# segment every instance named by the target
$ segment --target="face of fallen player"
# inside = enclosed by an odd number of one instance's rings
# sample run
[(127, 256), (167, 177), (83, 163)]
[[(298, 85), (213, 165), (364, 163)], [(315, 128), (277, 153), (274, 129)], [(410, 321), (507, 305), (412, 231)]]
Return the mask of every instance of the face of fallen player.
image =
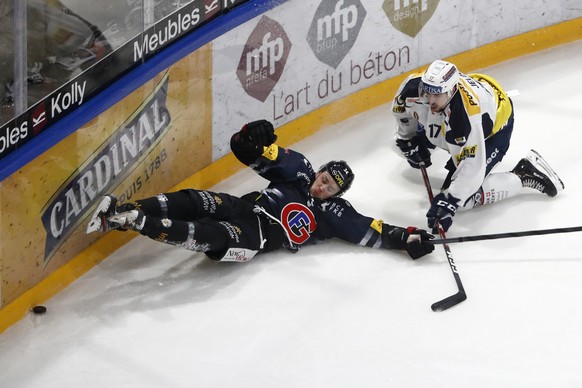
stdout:
[(445, 108), (449, 101), (449, 93), (439, 93), (441, 94), (426, 93), (426, 97), (428, 101), (429, 106), (432, 113), (437, 113), (442, 112)]
[(309, 190), (310, 195), (315, 198), (324, 200), (334, 196), (339, 193), (340, 189), (336, 182), (327, 171), (323, 171), (316, 173), (316, 178)]

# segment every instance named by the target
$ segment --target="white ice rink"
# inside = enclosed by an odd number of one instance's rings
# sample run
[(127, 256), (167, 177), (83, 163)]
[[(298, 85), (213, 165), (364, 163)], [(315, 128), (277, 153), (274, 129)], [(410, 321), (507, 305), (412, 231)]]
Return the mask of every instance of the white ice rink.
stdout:
[[(538, 388), (582, 387), (582, 239), (579, 233), (450, 244), (469, 299), (448, 311), (434, 313), (430, 304), (457, 291), (442, 246), (431, 255), (413, 262), (402, 252), (366, 249), (334, 240), (305, 248), (295, 255), (282, 251), (242, 264), (212, 262), (205, 256), (138, 237), (45, 304), (49, 312), (44, 316), (28, 316), (0, 335), (0, 386), (8, 388), (197, 387), (296, 387), (406, 387)], [(561, 176), (567, 188), (554, 199), (535, 192), (457, 215), (447, 237), (582, 225), (580, 206), (582, 194), (581, 174), (582, 40), (478, 71), (494, 76), (507, 90), (519, 90), (514, 99), (516, 123), (511, 148), (497, 171), (510, 170), (531, 147), (539, 151)], [(386, 105), (323, 130), (292, 147), (306, 154), (316, 167), (330, 159), (347, 159), (356, 173), (355, 185), (345, 196), (359, 212), (399, 225), (424, 225), (428, 198), (420, 175), (388, 147), (395, 124)], [(248, 169), (213, 188), (240, 195), (265, 186), (265, 182)], [(435, 153), (429, 172), (434, 189), (438, 189), (445, 175), (445, 153)]]

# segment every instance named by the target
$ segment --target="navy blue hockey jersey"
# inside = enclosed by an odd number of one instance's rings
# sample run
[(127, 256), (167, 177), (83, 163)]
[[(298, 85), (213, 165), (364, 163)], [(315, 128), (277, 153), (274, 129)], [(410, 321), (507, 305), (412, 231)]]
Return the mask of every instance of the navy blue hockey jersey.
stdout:
[(268, 147), (263, 147), (263, 152), (250, 164), (249, 145), (235, 135), (231, 143), (231, 147), (238, 158), (261, 176), (270, 182), (267, 188), (263, 189), (256, 203), (267, 211), (269, 216), (276, 219), (283, 227), (291, 243), (296, 246), (316, 243), (323, 240), (336, 237), (348, 242), (369, 247), (392, 249), (403, 249), (406, 244), (402, 239), (404, 229), (386, 224), (379, 220), (358, 213), (347, 200), (340, 197), (334, 197), (324, 200), (313, 198), (309, 193), (309, 188), (315, 179), (316, 174), (311, 164), (301, 153), (272, 144)]

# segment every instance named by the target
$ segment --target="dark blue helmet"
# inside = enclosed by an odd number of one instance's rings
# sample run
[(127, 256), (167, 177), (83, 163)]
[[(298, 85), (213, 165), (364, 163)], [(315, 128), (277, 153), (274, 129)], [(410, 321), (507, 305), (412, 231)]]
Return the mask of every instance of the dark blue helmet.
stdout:
[(327, 171), (333, 178), (338, 185), (341, 190), (334, 196), (340, 196), (348, 190), (351, 186), (355, 176), (352, 170), (346, 162), (342, 160), (333, 160), (320, 167), (319, 172)]

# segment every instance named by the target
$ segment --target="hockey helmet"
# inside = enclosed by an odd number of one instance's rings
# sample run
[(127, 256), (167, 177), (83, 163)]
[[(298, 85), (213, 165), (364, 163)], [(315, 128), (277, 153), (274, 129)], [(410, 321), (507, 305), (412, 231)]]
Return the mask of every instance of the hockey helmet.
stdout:
[(348, 190), (351, 186), (355, 176), (352, 170), (346, 162), (342, 160), (333, 160), (320, 167), (319, 172), (327, 171), (332, 177), (339, 187), (340, 189), (338, 193), (334, 196), (340, 196)]
[(460, 78), (459, 72), (456, 66), (452, 63), (441, 60), (435, 60), (429, 67), (422, 76), (422, 89), (425, 93), (436, 94), (447, 94), (450, 99), (457, 90), (457, 83), (459, 82)]

